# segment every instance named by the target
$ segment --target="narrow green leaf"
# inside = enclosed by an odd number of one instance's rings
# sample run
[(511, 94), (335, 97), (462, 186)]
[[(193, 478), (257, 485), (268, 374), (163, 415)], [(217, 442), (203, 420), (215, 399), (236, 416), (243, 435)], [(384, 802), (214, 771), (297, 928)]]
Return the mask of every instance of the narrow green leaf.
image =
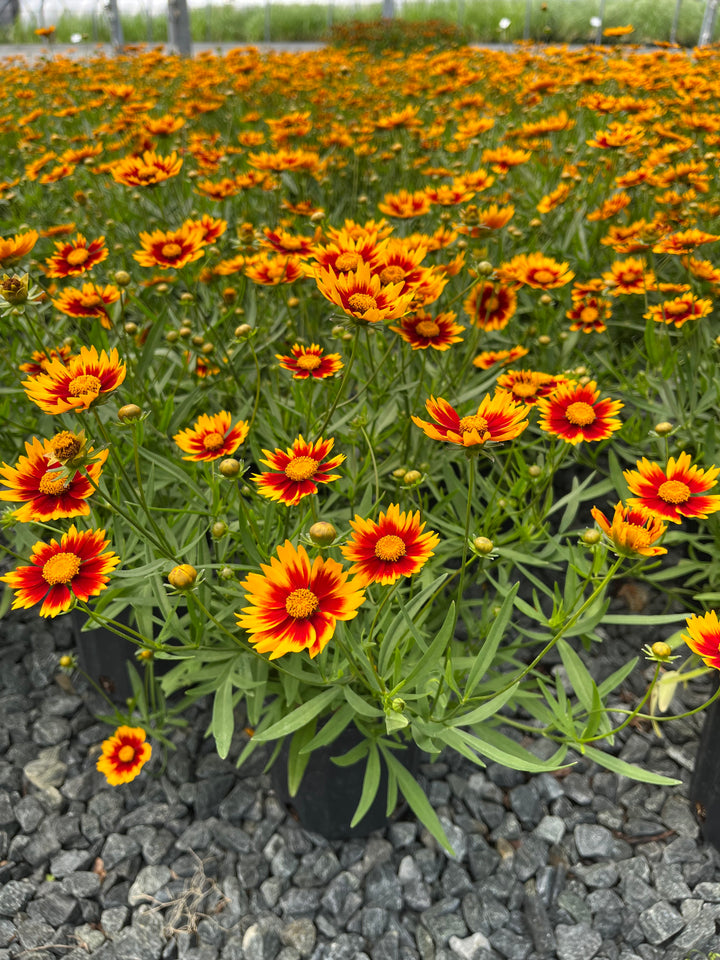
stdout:
[(456, 717), (450, 722), (450, 726), (468, 726), (482, 721), (495, 714), (511, 699), (518, 689), (519, 684), (515, 683), (505, 691), (499, 694), (480, 705), (466, 714)]
[(312, 739), (315, 734), (316, 726), (316, 717), (313, 720), (295, 732), (291, 740), (288, 757), (288, 772), (287, 776), (288, 790), (291, 797), (296, 795), (301, 783), (305, 770), (312, 754), (304, 752), (304, 749)]
[(144, 716), (148, 713), (143, 680), (142, 680), (133, 664), (127, 661), (127, 670), (133, 692), (133, 696), (142, 715)]
[(569, 680), (581, 704), (589, 713), (592, 709), (593, 703), (593, 692), (596, 688), (593, 680), (583, 662), (576, 652), (562, 637), (558, 642), (558, 648)]
[(402, 688), (424, 675), (432, 664), (437, 665), (440, 655), (450, 639), (454, 624), (454, 613), (455, 605), (453, 601), (449, 608), (444, 621), (439, 631), (428, 648), (403, 680), (392, 691), (393, 695), (397, 694)]
[(352, 707), (348, 704), (343, 704), (330, 718), (315, 735), (311, 741), (302, 748), (301, 753), (308, 753), (322, 746), (326, 746), (334, 741), (350, 723), (355, 713)]
[(598, 686), (598, 691), (601, 698), (603, 698), (622, 683), (624, 679), (633, 672), (640, 658), (635, 656), (631, 661), (615, 671)]
[(510, 738), (491, 727), (485, 725), (479, 731), (475, 727), (475, 732), (471, 734), (461, 728), (454, 728), (460, 731), (466, 743), (483, 756), (509, 767), (531, 773), (549, 772), (557, 769), (562, 766), (568, 748), (564, 745), (560, 745), (556, 753), (546, 761), (542, 761)]
[(604, 623), (612, 624), (633, 625), (660, 625), (674, 623), (687, 620), (688, 615), (686, 611), (686, 613), (661, 615), (639, 615), (617, 614), (606, 615), (603, 619)]
[(627, 762), (603, 751), (586, 745), (583, 750), (586, 756), (598, 764), (616, 773), (637, 781), (666, 786), (679, 785), (683, 781), (653, 773), (643, 768)]
[(214, 697), (211, 728), (215, 741), (218, 754), (223, 760), (228, 754), (234, 730), (234, 714), (232, 698), (232, 688), (231, 675), (228, 675), (218, 688)]
[(372, 718), (383, 717), (383, 710), (373, 706), (353, 690), (348, 684), (343, 687), (344, 695), (349, 705), (359, 714), (366, 717)]
[(490, 628), (480, 651), (469, 674), (465, 690), (464, 699), (468, 699), (479, 682), (485, 674), (492, 663), (511, 616), (520, 582), (513, 585), (506, 594), (500, 609)]
[(417, 817), (436, 839), (451, 855), (456, 855), (435, 812), (422, 789), (413, 776), (401, 762), (393, 755), (391, 751), (381, 745), (385, 761), (388, 767), (394, 774), (401, 792)]
[(279, 721), (262, 732), (256, 732), (253, 738), (256, 742), (262, 742), (279, 738), (297, 730), (322, 712), (336, 698), (338, 691), (334, 687), (324, 691), (306, 702), (288, 714)]
[(334, 764), (341, 767), (350, 766), (360, 761), (368, 753), (370, 742), (367, 740), (363, 740), (344, 754), (330, 758)]
[(378, 749), (375, 743), (371, 743), (368, 754), (362, 790), (359, 802), (350, 824), (351, 828), (357, 825), (366, 814), (375, 798), (379, 787), (381, 769)]

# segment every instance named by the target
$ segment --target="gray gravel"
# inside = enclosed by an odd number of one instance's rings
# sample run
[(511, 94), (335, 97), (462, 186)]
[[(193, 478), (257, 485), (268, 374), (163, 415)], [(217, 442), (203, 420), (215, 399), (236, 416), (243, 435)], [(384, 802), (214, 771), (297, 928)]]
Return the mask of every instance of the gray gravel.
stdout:
[[(7, 616), (0, 625), (3, 653), (0, 693), (0, 959), (142, 960), (452, 960), (683, 960), (720, 950), (720, 854), (702, 842), (687, 791), (701, 721), (695, 718), (669, 725), (661, 742), (645, 729), (633, 730), (613, 748), (622, 757), (683, 780), (683, 787), (661, 788), (617, 777), (580, 758), (569, 775), (528, 777), (492, 763), (484, 771), (453, 755), (420, 767), (424, 786), (456, 847), (454, 859), (439, 849), (433, 838), (408, 815), (366, 839), (332, 843), (304, 830), (275, 797), (259, 757), (240, 770), (214, 756), (211, 742), (201, 739), (208, 715), (198, 708), (163, 773), (159, 749), (134, 783), (111, 789), (94, 767), (99, 745), (108, 732), (91, 714), (98, 704), (77, 678), (70, 693), (58, 681), (57, 656), (70, 645), (70, 631), (63, 618), (45, 624), (32, 611)], [(613, 640), (597, 670), (611, 672), (628, 654)], [(686, 703), (699, 702), (705, 692), (685, 692)], [(629, 681), (642, 689), (641, 671)]]

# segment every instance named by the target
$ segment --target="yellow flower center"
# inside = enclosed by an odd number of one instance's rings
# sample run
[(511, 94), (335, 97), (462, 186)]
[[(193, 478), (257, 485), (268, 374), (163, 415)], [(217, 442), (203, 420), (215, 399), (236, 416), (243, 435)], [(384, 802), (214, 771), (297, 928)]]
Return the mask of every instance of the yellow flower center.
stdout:
[(587, 324), (592, 323), (598, 318), (598, 310), (593, 307), (587, 306), (582, 309), (579, 320), (580, 319), (582, 322)]
[(70, 431), (60, 431), (51, 441), (51, 450), (56, 459), (61, 462), (73, 459), (80, 451), (82, 444), (81, 439), (76, 435)]
[(488, 421), (479, 415), (472, 415), (460, 419), (459, 427), (462, 433), (468, 433), (474, 430), (478, 432), (482, 436), (488, 429)]
[(688, 312), (688, 304), (683, 301), (678, 302), (666, 302), (663, 306), (665, 314), (671, 316), (679, 316)]
[(499, 306), (499, 301), (497, 297), (493, 295), (487, 301), (485, 308), (488, 313), (491, 314), (498, 310)]
[(314, 476), (319, 467), (318, 461), (311, 457), (305, 456), (301, 456), (293, 459), (288, 463), (284, 470), (286, 476), (293, 481), (301, 481), (306, 480)]
[(42, 577), (49, 585), (66, 584), (70, 583), (78, 573), (82, 563), (81, 558), (74, 553), (70, 552), (61, 552), (56, 554), (46, 561), (42, 569)]
[(349, 272), (355, 270), (362, 261), (362, 259), (359, 254), (351, 252), (344, 252), (338, 256), (335, 262), (335, 269), (340, 272)]
[(158, 172), (156, 168), (148, 165), (140, 165), (135, 173), (138, 179), (146, 182), (155, 178)]
[(132, 762), (135, 756), (135, 750), (130, 744), (125, 744), (119, 750), (117, 756), (118, 760), (123, 763), (128, 763)]
[(377, 302), (372, 296), (361, 293), (356, 293), (349, 296), (348, 303), (352, 310), (363, 314), (369, 310), (377, 308)]
[(68, 485), (68, 481), (62, 473), (59, 477), (57, 471), (49, 471), (43, 475), (39, 483), (38, 488), (41, 493), (48, 495), (58, 495), (64, 491)]
[(439, 334), (440, 330), (439, 326), (433, 320), (422, 320), (416, 325), (415, 330), (420, 336), (431, 338), (435, 337)]
[(321, 358), (313, 354), (305, 354), (297, 358), (296, 364), (301, 370), (311, 371), (318, 368), (321, 364)]
[(68, 393), (74, 397), (90, 394), (96, 396), (100, 393), (102, 386), (102, 382), (96, 377), (92, 375), (86, 374), (74, 378), (70, 383), (68, 387)]
[(377, 541), (374, 551), (377, 558), (384, 561), (394, 562), (402, 558), (406, 553), (406, 544), (398, 535), (385, 535)]
[(539, 386), (537, 384), (524, 382), (520, 382), (512, 385), (512, 393), (516, 396), (522, 398), (532, 397), (536, 396), (539, 390)]
[(286, 599), (285, 604), (285, 608), (288, 615), (296, 619), (305, 619), (312, 615), (319, 605), (318, 597), (311, 591), (305, 588), (298, 588), (290, 593)]
[(658, 493), (659, 497), (666, 502), (674, 504), (681, 504), (687, 502), (690, 498), (690, 489), (685, 483), (675, 480), (667, 480), (659, 486)]
[(585, 402), (579, 401), (569, 405), (565, 412), (566, 418), (570, 423), (580, 426), (586, 426), (591, 424), (596, 420), (596, 415), (592, 406)]
[(72, 266), (79, 266), (85, 263), (89, 256), (89, 251), (84, 248), (75, 248), (66, 255), (66, 262)]
[(162, 245), (161, 254), (165, 259), (175, 259), (182, 253), (182, 249), (179, 244), (173, 242)]
[(90, 294), (85, 294), (81, 295), (80, 300), (82, 305), (89, 308), (97, 307), (105, 302), (97, 293), (92, 293)]
[(639, 550), (645, 548), (652, 543), (648, 529), (634, 525), (629, 525), (627, 529), (626, 545), (632, 549)]
[(203, 439), (203, 445), (206, 451), (215, 451), (219, 449), (223, 446), (225, 439), (221, 433), (217, 432), (207, 434)]
[(396, 265), (387, 265), (380, 274), (380, 280), (383, 285), (399, 282), (405, 280), (405, 271), (400, 267)]
[(542, 268), (537, 270), (532, 274), (532, 278), (536, 283), (543, 284), (553, 282), (556, 278), (555, 274), (550, 269)]

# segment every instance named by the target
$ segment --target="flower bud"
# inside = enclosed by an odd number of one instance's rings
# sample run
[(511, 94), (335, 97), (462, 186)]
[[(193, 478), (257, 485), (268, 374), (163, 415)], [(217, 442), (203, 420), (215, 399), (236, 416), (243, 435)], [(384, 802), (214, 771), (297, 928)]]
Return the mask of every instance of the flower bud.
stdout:
[(294, 308), (298, 306), (300, 302), (299, 298), (295, 297), (290, 297), (287, 301), (288, 308)]
[(214, 539), (219, 539), (223, 537), (227, 532), (228, 528), (227, 524), (223, 521), (217, 521), (212, 524), (211, 529), (211, 534)]
[(184, 291), (179, 298), (181, 302), (194, 302), (194, 295), (188, 291)]
[(480, 535), (473, 540), (473, 545), (477, 551), (483, 554), (487, 554), (491, 553), (494, 547), (493, 541), (488, 538)]
[(234, 574), (233, 570), (229, 567), (225, 565), (218, 573), (218, 577), (223, 580), (231, 580), (234, 578)]
[(661, 436), (670, 433), (674, 429), (674, 425), (667, 421), (663, 421), (658, 423), (654, 425), (654, 431)]
[(232, 478), (237, 476), (240, 470), (240, 462), (234, 458), (227, 458), (222, 460), (218, 468), (221, 475), (226, 478)]
[(222, 291), (222, 295), (223, 301), (227, 304), (231, 304), (236, 301), (237, 295), (237, 290), (231, 287), (227, 287)]
[(541, 476), (542, 472), (542, 468), (537, 465), (531, 465), (528, 469), (528, 474), (533, 478), (537, 478)]
[(540, 303), (544, 305), (549, 305), (553, 302), (553, 298), (549, 294), (545, 293), (540, 296)]
[(191, 564), (182, 564), (173, 568), (168, 575), (168, 581), (176, 590), (187, 590), (193, 586), (197, 578), (197, 571)]
[(661, 658), (669, 657), (672, 653), (672, 649), (668, 643), (661, 641), (656, 641), (651, 646), (651, 650), (654, 655)]
[(399, 480), (404, 478), (407, 472), (407, 468), (401, 467), (392, 471), (392, 477)]
[(138, 331), (138, 327), (135, 322), (129, 321), (124, 324), (124, 332), (130, 335), (135, 335)]
[(247, 337), (251, 333), (252, 329), (250, 325), (246, 323), (240, 325), (235, 329), (234, 334), (236, 338), (241, 339)]
[(593, 529), (588, 529), (583, 532), (581, 540), (588, 545), (594, 545), (601, 541), (601, 535), (600, 531)]
[(476, 264), (475, 271), (481, 276), (490, 276), (494, 272), (494, 268), (492, 264), (487, 260), (483, 260)]
[(60, 657), (58, 662), (61, 669), (66, 671), (70, 671), (74, 669), (76, 665), (75, 659), (73, 655), (69, 654), (65, 654)]
[(135, 655), (138, 660), (142, 662), (147, 663), (153, 660), (155, 655), (153, 650), (148, 648), (144, 648), (137, 651)]
[(178, 332), (174, 330), (171, 330), (166, 333), (165, 338), (167, 342), (172, 343), (176, 342), (178, 339)]
[(319, 546), (329, 546), (336, 539), (337, 533), (336, 528), (329, 522), (320, 521), (313, 524), (309, 529), (308, 534), (313, 543)]
[(142, 414), (142, 410), (137, 404), (131, 403), (125, 405), (118, 409), (117, 414), (119, 421), (136, 421)]
[(546, 335), (542, 335), (538, 337), (538, 344), (545, 346), (551, 344), (551, 338)]
[(127, 271), (123, 270), (117, 270), (114, 275), (114, 280), (117, 285), (123, 287), (127, 286), (131, 281), (131, 276)]
[(422, 474), (417, 470), (410, 470), (405, 473), (403, 479), (403, 483), (409, 486), (417, 483), (422, 480)]

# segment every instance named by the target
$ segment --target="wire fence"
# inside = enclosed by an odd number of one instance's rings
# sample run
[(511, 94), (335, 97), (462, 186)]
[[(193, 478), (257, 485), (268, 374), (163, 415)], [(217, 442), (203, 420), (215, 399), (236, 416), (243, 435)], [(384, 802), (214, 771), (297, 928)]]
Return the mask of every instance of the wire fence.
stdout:
[[(638, 3), (614, 0), (489, 0), (0, 0), (0, 29), (6, 42), (41, 42), (50, 36), (53, 27), (58, 30), (56, 39), (79, 44), (107, 42), (118, 48), (129, 42), (167, 43), (188, 54), (192, 43), (254, 41), (320, 40), (324, 31), (337, 22), (353, 19), (407, 18), (436, 18), (456, 23), (458, 27), (475, 26), (481, 40), (507, 42), (518, 39), (562, 41), (570, 38), (578, 42), (603, 42), (606, 28), (623, 8), (629, 24), (639, 11)], [(652, 5), (655, 33), (653, 41), (704, 46), (716, 41), (719, 0), (662, 0)]]

